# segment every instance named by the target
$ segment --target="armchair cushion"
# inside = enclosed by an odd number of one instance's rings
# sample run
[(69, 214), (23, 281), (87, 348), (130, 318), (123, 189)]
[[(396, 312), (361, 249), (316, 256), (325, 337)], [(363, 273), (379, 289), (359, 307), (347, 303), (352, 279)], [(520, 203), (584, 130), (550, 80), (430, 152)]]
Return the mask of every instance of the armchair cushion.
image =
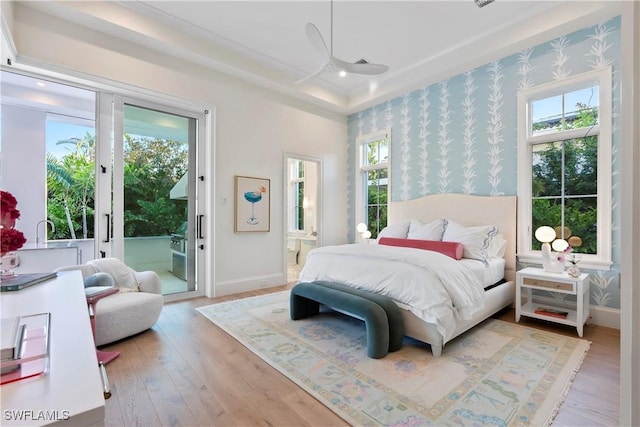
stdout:
[[(150, 328), (157, 322), (163, 306), (164, 299), (161, 292), (161, 283), (158, 274), (153, 271), (146, 271), (138, 272), (118, 261), (122, 265), (115, 267), (122, 272), (123, 265), (131, 274), (136, 284), (136, 291), (126, 291), (131, 288), (124, 287), (117, 279), (113, 280), (119, 288), (120, 292), (100, 299), (95, 306), (95, 341), (97, 346), (104, 345), (144, 331)], [(90, 261), (87, 264), (61, 267), (55, 271), (81, 270), (85, 282), (94, 283), (101, 282), (104, 274), (110, 274), (106, 271), (99, 271), (96, 263), (102, 268), (104, 264)], [(115, 261), (107, 264), (116, 265)], [(110, 280), (113, 276), (109, 275)]]
[(120, 292), (126, 292), (139, 291), (139, 283), (136, 279), (134, 271), (117, 258), (103, 258), (92, 260), (87, 262), (87, 264), (94, 266), (97, 271), (110, 274), (113, 278), (117, 287), (120, 289)]

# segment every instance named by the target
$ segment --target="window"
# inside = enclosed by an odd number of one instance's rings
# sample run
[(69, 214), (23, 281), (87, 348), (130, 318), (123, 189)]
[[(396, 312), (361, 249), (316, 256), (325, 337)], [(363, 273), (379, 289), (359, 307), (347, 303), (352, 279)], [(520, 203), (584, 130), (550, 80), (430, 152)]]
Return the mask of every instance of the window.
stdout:
[(47, 188), (47, 218), (52, 221), (53, 226), (49, 229), (48, 240), (65, 239), (86, 239), (94, 237), (94, 205), (95, 167), (94, 163), (95, 121), (78, 117), (50, 113), (46, 114), (46, 150)]
[(305, 174), (304, 161), (300, 160), (289, 160), (289, 189), (290, 195), (289, 200), (291, 201), (289, 206), (290, 210), (289, 215), (289, 231), (305, 231), (304, 214), (304, 209), (306, 204), (305, 193)]
[(358, 138), (356, 142), (357, 148), (357, 165), (358, 175), (356, 223), (366, 223), (371, 234), (371, 238), (376, 238), (378, 234), (387, 224), (387, 207), (389, 188), (390, 141), (390, 130), (367, 135)]
[(558, 82), (554, 82), (523, 91), (518, 96), (519, 123), (518, 128), (518, 163), (519, 231), (518, 252), (520, 260), (526, 262), (539, 262), (540, 243), (535, 239), (534, 232), (539, 226), (547, 225), (556, 229), (556, 238), (567, 240), (585, 267), (608, 269), (611, 263), (611, 121), (611, 70), (607, 68), (590, 72)]

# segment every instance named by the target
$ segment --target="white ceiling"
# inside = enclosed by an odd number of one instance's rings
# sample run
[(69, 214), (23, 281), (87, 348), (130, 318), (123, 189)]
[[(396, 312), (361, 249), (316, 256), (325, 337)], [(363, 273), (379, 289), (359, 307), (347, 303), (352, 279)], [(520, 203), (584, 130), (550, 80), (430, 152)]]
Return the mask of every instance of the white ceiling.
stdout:
[(331, 38), (331, 0), (301, 1), (264, 1), (210, 1), (24, 2), (25, 6), (36, 9), (130, 42), (138, 44), (343, 113), (352, 113), (407, 91), (415, 89), (529, 46), (536, 38), (555, 36), (598, 21), (611, 2), (585, 1), (498, 0), (480, 9), (472, 0), (357, 1), (335, 0), (333, 6), (333, 52), (336, 57), (352, 62), (362, 58), (390, 66), (388, 73), (374, 76), (324, 74), (297, 86), (294, 82), (316, 70), (322, 63), (322, 58), (311, 46), (305, 35), (304, 26), (310, 21), (317, 26), (329, 46)]

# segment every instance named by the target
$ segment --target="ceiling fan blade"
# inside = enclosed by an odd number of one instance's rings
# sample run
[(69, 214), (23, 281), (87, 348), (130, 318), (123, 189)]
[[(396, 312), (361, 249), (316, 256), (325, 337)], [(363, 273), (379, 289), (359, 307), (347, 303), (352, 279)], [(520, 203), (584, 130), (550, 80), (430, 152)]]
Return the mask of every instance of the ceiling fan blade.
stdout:
[(389, 68), (387, 65), (370, 63), (363, 59), (360, 60), (354, 63), (347, 62), (336, 58), (334, 58), (334, 61), (337, 66), (341, 68), (348, 73), (360, 74), (369, 75), (375, 75), (385, 73)]
[(329, 51), (320, 32), (316, 26), (312, 23), (307, 23), (305, 27), (305, 31), (308, 38), (313, 47), (327, 59), (331, 56)]
[(311, 74), (301, 79), (294, 82), (294, 84), (300, 84), (304, 82), (317, 76), (326, 71), (326, 67), (330, 64), (330, 62), (326, 62), (317, 70)]

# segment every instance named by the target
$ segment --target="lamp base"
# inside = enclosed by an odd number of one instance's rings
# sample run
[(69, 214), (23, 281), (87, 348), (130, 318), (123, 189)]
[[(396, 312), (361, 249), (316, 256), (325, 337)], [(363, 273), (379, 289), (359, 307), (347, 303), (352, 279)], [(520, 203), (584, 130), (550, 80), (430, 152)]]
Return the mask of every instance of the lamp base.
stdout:
[(559, 261), (550, 249), (549, 243), (542, 243), (542, 264), (544, 271), (552, 273), (560, 273), (564, 272), (565, 266), (563, 261)]
[(546, 272), (559, 274), (564, 272), (565, 271), (565, 267), (561, 263), (557, 263), (557, 265), (551, 266), (543, 266), (544, 271)]

